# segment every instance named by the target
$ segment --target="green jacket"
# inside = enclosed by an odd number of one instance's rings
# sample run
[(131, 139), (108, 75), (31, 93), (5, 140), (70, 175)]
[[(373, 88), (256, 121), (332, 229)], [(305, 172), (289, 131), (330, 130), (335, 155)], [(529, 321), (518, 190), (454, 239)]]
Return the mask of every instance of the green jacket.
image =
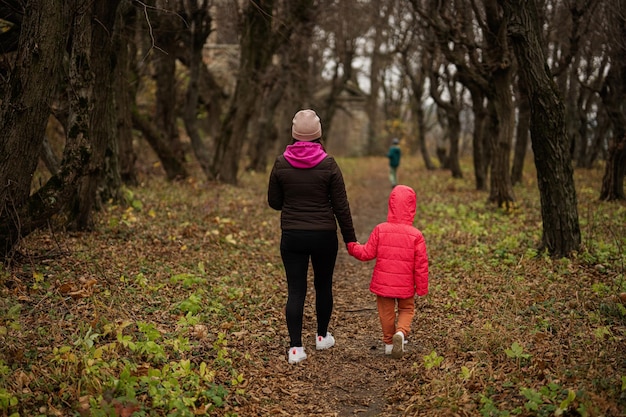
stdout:
[(395, 145), (394, 145), (389, 148), (389, 150), (387, 156), (389, 159), (389, 163), (390, 167), (398, 167), (400, 163), (401, 153), (401, 151), (399, 147)]

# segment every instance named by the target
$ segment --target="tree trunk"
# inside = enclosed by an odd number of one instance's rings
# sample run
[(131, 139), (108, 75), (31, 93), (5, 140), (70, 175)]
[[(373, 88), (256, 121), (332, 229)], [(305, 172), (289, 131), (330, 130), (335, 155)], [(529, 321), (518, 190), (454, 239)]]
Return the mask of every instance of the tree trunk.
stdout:
[(522, 182), (525, 157), (530, 133), (530, 107), (528, 97), (528, 92), (521, 80), (518, 80), (518, 92), (517, 96), (518, 100), (518, 121), (516, 131), (516, 138), (515, 143), (513, 163), (511, 171), (511, 181), (513, 185), (517, 184)]
[(528, 89), (531, 112), (531, 137), (539, 186), (543, 226), (542, 249), (546, 249), (553, 257), (567, 257), (580, 248), (581, 236), (578, 219), (576, 194), (564, 118), (564, 107), (556, 86), (548, 73), (540, 37), (539, 19), (535, 3), (521, 0), (499, 0), (509, 20), (509, 34), (519, 65), (519, 74)]
[(199, 100), (199, 88), (200, 68), (204, 65), (202, 52), (205, 43), (211, 29), (211, 20), (205, 0), (202, 5), (195, 1), (185, 1), (189, 40), (187, 47), (188, 51), (188, 59), (189, 79), (186, 96), (186, 102), (183, 111), (183, 118), (187, 132), (190, 139), (192, 148), (202, 170), (207, 177), (211, 179), (211, 157), (210, 152), (201, 135), (197, 123), (197, 119)]
[(115, 49), (117, 53), (117, 64), (115, 70), (114, 84), (117, 115), (117, 129), (120, 173), (122, 182), (127, 185), (134, 186), (138, 184), (135, 166), (137, 155), (133, 145), (133, 133), (132, 110), (136, 95), (138, 77), (135, 70), (137, 49), (134, 40), (137, 21), (137, 10), (132, 4), (130, 0), (123, 0), (120, 5), (121, 13), (121, 18), (118, 22), (119, 26), (115, 31)]
[(154, 27), (154, 34), (156, 45), (151, 44), (154, 68), (154, 77), (156, 81), (156, 103), (154, 117), (158, 129), (164, 133), (165, 139), (169, 142), (168, 146), (182, 165), (185, 160), (185, 152), (180, 138), (177, 121), (178, 121), (177, 106), (178, 101), (176, 71), (176, 53), (180, 49), (179, 34), (183, 29), (183, 24), (180, 16), (176, 13), (168, 12), (169, 3), (164, 0), (157, 0), (155, 12), (150, 14), (151, 23)]
[(448, 116), (448, 132), (450, 147), (448, 158), (449, 167), (453, 178), (463, 178), (463, 176), (460, 165), (459, 156), (459, 145), (461, 126), (458, 112)]
[(165, 172), (167, 179), (171, 181), (184, 179), (188, 177), (188, 173), (182, 161), (177, 156), (171, 146), (171, 142), (165, 137), (165, 133), (158, 129), (156, 122), (152, 121), (148, 116), (140, 114), (136, 108), (131, 113), (133, 127), (141, 132), (148, 143), (155, 152)]
[(609, 33), (609, 46), (612, 59), (612, 64), (607, 75), (601, 94), (602, 100), (611, 123), (613, 136), (609, 149), (609, 154), (602, 183), (600, 199), (605, 201), (626, 200), (624, 192), (624, 178), (626, 174), (626, 104), (624, 99), (626, 92), (626, 0), (613, 1), (610, 10), (608, 27), (615, 33)]
[[(434, 170), (435, 168), (429, 154), (425, 139), (426, 133), (426, 129), (425, 114), (422, 99), (424, 92), (426, 78), (423, 71), (416, 74), (412, 69), (407, 55), (408, 51), (402, 51), (401, 56), (404, 68), (410, 83), (411, 91), (410, 100), (412, 113), (415, 119), (416, 140), (419, 151), (420, 150), (425, 166), (428, 170)], [(426, 52), (422, 52), (421, 61), (423, 68), (426, 64), (427, 56)]]
[(491, 69), (492, 96), (488, 97), (493, 103), (497, 119), (496, 130), (491, 137), (491, 149), (492, 155), (490, 181), (490, 192), (489, 201), (507, 210), (515, 200), (510, 175), (510, 153), (514, 128), (513, 105), (511, 91), (511, 59), (509, 47), (506, 36), (506, 22), (502, 19), (496, 0), (489, 0), (484, 2), (487, 25), (489, 29), (486, 33), (488, 64)]
[[(93, 7), (93, 22), (89, 19), (90, 26), (86, 35), (91, 37), (89, 44), (84, 43), (74, 50), (71, 59), (80, 60), (90, 54), (89, 64), (79, 70), (93, 74), (93, 97), (90, 103), (89, 124), (89, 135), (92, 153), (86, 176), (82, 180), (73, 206), (70, 210), (68, 221), (69, 227), (79, 230), (89, 230), (93, 227), (92, 212), (103, 199), (117, 199), (120, 184), (116, 130), (115, 109), (113, 90), (113, 76), (116, 62), (112, 36), (119, 0), (112, 0), (107, 2), (86, 2)], [(78, 15), (77, 22), (86, 17)], [(104, 194), (99, 196), (99, 187)], [(89, 76), (83, 73), (83, 77)]]
[[(268, 159), (268, 152), (274, 149), (280, 133), (276, 127), (282, 121), (277, 121), (277, 117), (279, 105), (289, 91), (290, 77), (295, 76), (302, 76), (307, 74), (309, 53), (308, 48), (310, 44), (315, 22), (315, 15), (312, 0), (288, 1), (281, 21), (285, 23), (272, 35), (276, 46), (279, 64), (269, 68), (261, 81), (263, 90), (258, 103), (259, 115), (255, 122), (255, 133), (251, 135), (248, 155), (250, 160), (247, 169), (259, 172), (266, 172)], [(300, 98), (308, 96), (299, 94)], [(298, 81), (306, 85), (306, 77), (304, 82)], [(305, 90), (305, 86), (298, 86)]]
[[(5, 260), (12, 254), (15, 244), (35, 228), (38, 213), (31, 212), (27, 204), (31, 189), (31, 180), (38, 163), (53, 96), (57, 92), (59, 77), (67, 36), (67, 23), (64, 13), (65, 0), (31, 0), (26, 10), (22, 24), (18, 50), (8, 81), (8, 87), (3, 97), (0, 112), (0, 253)], [(54, 205), (54, 201), (45, 200), (39, 203)]]
[(267, 82), (263, 83), (265, 87), (259, 102), (259, 116), (256, 121), (255, 126), (255, 131), (251, 138), (250, 145), (248, 152), (249, 160), (247, 170), (258, 172), (265, 172), (267, 168), (267, 151), (272, 148), (277, 139), (278, 135), (275, 123), (274, 115), (287, 86), (284, 70), (281, 71), (277, 68), (274, 75), (269, 76), (273, 82)]
[(485, 135), (487, 118), (488, 114), (484, 104), (485, 98), (484, 92), (477, 86), (472, 83), (466, 83), (472, 99), (472, 106), (474, 117), (474, 127), (472, 143), (473, 145), (473, 159), (476, 189), (477, 191), (486, 191), (487, 187), (486, 150)]
[[(457, 83), (446, 70), (443, 74), (438, 74), (438, 64), (434, 63), (435, 66), (430, 70), (430, 92), (433, 99), (438, 107), (438, 118), (448, 140), (451, 145), (446, 156), (445, 149), (438, 140), (437, 144), (437, 154), (441, 163), (443, 168), (450, 169), (453, 178), (463, 178), (460, 166), (459, 155), (460, 124), (461, 98), (462, 94), (457, 91)], [(443, 86), (445, 92), (447, 96), (447, 100), (444, 99), (441, 91), (439, 91), (439, 85)]]
[(274, 0), (252, 0), (248, 5), (245, 18), (244, 31), (241, 37), (241, 52), (239, 72), (234, 96), (229, 109), (223, 121), (221, 133), (216, 142), (216, 147), (211, 170), (212, 178), (231, 184), (236, 184), (240, 160), (243, 146), (247, 139), (249, 121), (252, 116), (256, 99), (260, 92), (260, 79), (270, 64), (274, 46), (267, 42), (271, 35), (271, 30)]

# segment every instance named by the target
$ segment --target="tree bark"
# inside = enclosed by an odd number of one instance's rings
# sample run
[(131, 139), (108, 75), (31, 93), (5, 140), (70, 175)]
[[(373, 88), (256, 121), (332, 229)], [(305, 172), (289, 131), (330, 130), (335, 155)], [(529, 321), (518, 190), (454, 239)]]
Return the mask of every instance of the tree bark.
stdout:
[[(0, 111), (0, 254), (6, 261), (13, 252), (16, 243), (24, 236), (30, 233), (39, 224), (38, 213), (29, 211), (29, 197), (31, 189), (31, 179), (38, 163), (53, 96), (57, 92), (59, 77), (67, 36), (65, 13), (65, 1), (57, 0), (32, 0), (27, 8), (22, 24), (17, 55), (8, 80), (8, 88), (3, 96)], [(59, 210), (55, 201), (43, 200), (38, 203)]]
[(241, 37), (241, 52), (239, 72), (233, 99), (223, 121), (220, 135), (217, 139), (215, 152), (211, 169), (212, 178), (227, 183), (236, 184), (243, 144), (247, 141), (248, 124), (254, 112), (254, 106), (257, 97), (260, 93), (260, 80), (270, 64), (274, 49), (274, 45), (266, 40), (271, 39), (271, 30), (274, 0), (252, 0), (248, 5), (245, 15), (244, 32)]
[[(456, 91), (457, 84), (445, 70), (444, 73), (445, 77), (439, 76), (437, 68), (432, 68), (430, 75), (430, 88), (431, 96), (441, 111), (439, 112), (440, 118), (445, 118), (445, 122), (441, 125), (446, 127), (446, 133), (450, 146), (449, 150), (445, 159), (441, 153), (442, 148), (438, 147), (439, 158), (442, 162), (443, 167), (450, 170), (453, 178), (463, 178), (459, 158), (459, 145), (461, 126), (460, 120), (461, 102), (460, 98), (461, 94)], [(438, 89), (438, 85), (443, 85), (448, 97), (447, 101), (443, 99), (442, 94)]]
[(626, 174), (626, 104), (624, 99), (626, 92), (626, 0), (615, 0), (608, 9), (608, 27), (610, 31), (608, 35), (611, 58), (612, 62), (601, 93), (602, 100), (611, 123), (613, 136), (609, 149), (609, 155), (606, 165), (601, 188), (600, 199), (605, 201), (626, 200), (624, 192), (624, 178)]
[(175, 153), (171, 146), (171, 142), (167, 140), (164, 133), (157, 128), (157, 124), (146, 115), (141, 115), (137, 109), (133, 109), (131, 116), (134, 128), (141, 132), (148, 143), (155, 152), (161, 163), (167, 178), (170, 181), (185, 179), (189, 176), (185, 166)]
[(198, 86), (200, 77), (200, 68), (204, 65), (202, 52), (205, 42), (211, 31), (211, 17), (208, 12), (208, 6), (205, 0), (200, 4), (195, 0), (184, 0), (185, 17), (188, 24), (188, 60), (187, 64), (189, 71), (189, 80), (186, 95), (186, 101), (182, 115), (194, 154), (202, 170), (207, 177), (211, 179), (211, 157), (210, 152), (201, 135), (198, 126), (197, 119), (199, 100), (199, 90)]
[(483, 191), (487, 191), (487, 164), (486, 149), (487, 145), (485, 136), (488, 113), (484, 103), (485, 101), (485, 92), (474, 82), (468, 82), (464, 83), (467, 87), (470, 93), (472, 101), (472, 107), (474, 115), (474, 128), (472, 141), (473, 147), (473, 160), (475, 180), (476, 190)]
[(119, 26), (115, 31), (115, 49), (117, 53), (117, 64), (115, 70), (114, 83), (117, 117), (118, 154), (121, 180), (125, 185), (136, 186), (138, 182), (135, 166), (137, 155), (133, 145), (133, 134), (132, 111), (136, 96), (138, 78), (135, 67), (137, 50), (134, 39), (136, 31), (137, 19), (137, 10), (132, 4), (130, 0), (123, 0), (120, 6), (120, 12), (121, 18), (118, 22)]
[(509, 19), (509, 34), (519, 65), (519, 74), (528, 89), (531, 112), (531, 137), (539, 186), (543, 224), (542, 249), (546, 249), (554, 257), (568, 257), (580, 249), (581, 237), (578, 219), (577, 200), (564, 117), (564, 107), (557, 88), (548, 72), (542, 45), (537, 9), (534, 1), (530, 2), (519, 0), (498, 0)]
[(511, 171), (511, 181), (513, 185), (517, 184), (522, 182), (524, 164), (530, 133), (530, 106), (528, 96), (528, 92), (522, 81), (518, 79), (518, 92), (517, 96), (518, 100), (518, 121), (516, 129), (513, 163)]
[[(92, 154), (87, 170), (87, 174), (82, 180), (74, 203), (70, 209), (67, 226), (80, 230), (90, 230), (93, 226), (92, 212), (102, 200), (117, 199), (121, 182), (119, 174), (115, 111), (113, 91), (113, 77), (116, 60), (112, 36), (117, 10), (120, 0), (113, 0), (106, 2), (86, 2), (80, 10), (85, 10), (93, 6), (93, 23), (89, 13), (77, 16), (77, 25), (83, 19), (88, 18), (88, 23), (79, 28), (88, 32), (80, 35), (91, 38), (75, 48), (70, 59), (79, 61), (88, 59), (89, 64), (77, 70), (92, 74), (93, 80), (89, 80), (93, 87), (93, 96), (89, 101), (88, 127)], [(83, 79), (89, 75), (82, 74)]]
[(170, 3), (164, 0), (156, 0), (156, 9), (154, 13), (150, 13), (150, 17), (156, 44), (151, 45), (154, 69), (154, 76), (156, 83), (156, 102), (153, 121), (157, 123), (157, 128), (163, 132), (165, 138), (169, 143), (168, 147), (172, 150), (180, 165), (184, 164), (185, 158), (185, 151), (179, 135), (177, 107), (178, 101), (176, 71), (176, 53), (180, 48), (179, 35), (183, 28), (183, 23), (181, 18), (176, 12), (167, 9), (173, 7)]
[(498, 124), (493, 125), (497, 129), (490, 135), (491, 153), (492, 151), (489, 201), (504, 209), (509, 209), (515, 199), (512, 186), (510, 172), (510, 156), (514, 127), (513, 106), (511, 90), (512, 79), (511, 72), (512, 61), (506, 35), (506, 22), (502, 17), (496, 0), (485, 0), (485, 15), (488, 28), (486, 32), (487, 50), (487, 63), (491, 71), (492, 91), (488, 97), (493, 103)]
[[(420, 70), (418, 74), (411, 67), (408, 55), (408, 50), (401, 51), (401, 60), (408, 78), (412, 93), (410, 99), (412, 113), (415, 119), (416, 139), (417, 145), (427, 170), (434, 170), (435, 168), (427, 148), (425, 139), (426, 133), (425, 113), (422, 104), (422, 98), (424, 93), (426, 77), (424, 71)], [(421, 59), (420, 61), (423, 69), (427, 63), (427, 55), (425, 51), (422, 51)]]
[[(286, 1), (284, 13), (279, 20), (283, 22), (272, 35), (272, 41), (275, 45), (278, 64), (269, 67), (261, 81), (262, 93), (256, 106), (259, 110), (259, 114), (254, 123), (254, 133), (250, 138), (250, 144), (248, 150), (249, 161), (247, 169), (259, 172), (266, 172), (268, 159), (268, 152), (274, 149), (279, 136), (279, 132), (276, 127), (280, 122), (276, 120), (279, 112), (278, 107), (288, 93), (291, 77), (299, 77), (304, 76), (304, 81), (299, 81), (306, 85), (306, 78), (309, 53), (308, 48), (310, 44), (315, 22), (315, 16), (312, 0)], [(300, 99), (307, 96), (298, 94)]]

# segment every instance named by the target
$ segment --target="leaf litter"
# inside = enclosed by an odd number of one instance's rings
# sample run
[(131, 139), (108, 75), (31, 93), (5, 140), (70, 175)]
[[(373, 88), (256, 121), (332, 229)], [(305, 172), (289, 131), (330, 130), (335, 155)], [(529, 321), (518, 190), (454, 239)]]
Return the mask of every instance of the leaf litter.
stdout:
[[(452, 179), (447, 171), (427, 171), (418, 158), (407, 157), (399, 171), (400, 181), (415, 188), (419, 199), (415, 225), (425, 233), (430, 259), (430, 295), (419, 300), (405, 357), (396, 361), (384, 355), (374, 297), (367, 289), (373, 264), (357, 262), (341, 246), (335, 273), (335, 306), (330, 328), (338, 342), (332, 349), (316, 352), (314, 298), (311, 271), (303, 333), (308, 359), (295, 367), (285, 360), (288, 340), (284, 316), (286, 288), (279, 252), (279, 214), (266, 206), (266, 173), (244, 173), (239, 187), (207, 183), (194, 179), (172, 185), (157, 177), (146, 178), (143, 186), (131, 191), (132, 201), (96, 213), (97, 227), (90, 233), (40, 231), (25, 239), (12, 263), (0, 271), (0, 415), (184, 415), (186, 409), (196, 415), (388, 416), (625, 415), (626, 403), (626, 309), (622, 300), (625, 284), (626, 209), (624, 204), (597, 202), (602, 170), (576, 172), (583, 248), (572, 260), (553, 259), (535, 251), (542, 232), (535, 173), (528, 167), (523, 186), (516, 186), (516, 208), (508, 213), (486, 205), (487, 195), (474, 190), (472, 179)], [(340, 159), (359, 241), (364, 242), (375, 225), (385, 220), (389, 187), (384, 158)]]

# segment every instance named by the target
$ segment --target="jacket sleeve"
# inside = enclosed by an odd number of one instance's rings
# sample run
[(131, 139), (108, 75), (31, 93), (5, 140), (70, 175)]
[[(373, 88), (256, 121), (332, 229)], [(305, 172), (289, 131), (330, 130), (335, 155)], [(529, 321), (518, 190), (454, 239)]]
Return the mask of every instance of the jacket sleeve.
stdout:
[(429, 280), (429, 270), (427, 250), (425, 241), (421, 233), (415, 243), (414, 279), (415, 282), (416, 294), (420, 296), (424, 296), (428, 294)]
[(332, 207), (334, 213), (340, 228), (344, 243), (356, 242), (357, 240), (353, 225), (353, 223), (349, 203), (341, 170), (334, 159), (332, 161), (333, 165), (331, 175), (329, 195)]
[(350, 243), (348, 246), (348, 251), (350, 255), (361, 261), (368, 261), (373, 259), (377, 257), (378, 239), (379, 234), (378, 231), (378, 226), (372, 232), (368, 240), (365, 244), (359, 244), (358, 242)]
[(278, 160), (276, 160), (273, 167), (269, 177), (268, 194), (268, 203), (270, 207), (276, 210), (282, 210), (284, 197), (282, 188), (279, 183), (278, 179), (277, 170), (277, 166)]

